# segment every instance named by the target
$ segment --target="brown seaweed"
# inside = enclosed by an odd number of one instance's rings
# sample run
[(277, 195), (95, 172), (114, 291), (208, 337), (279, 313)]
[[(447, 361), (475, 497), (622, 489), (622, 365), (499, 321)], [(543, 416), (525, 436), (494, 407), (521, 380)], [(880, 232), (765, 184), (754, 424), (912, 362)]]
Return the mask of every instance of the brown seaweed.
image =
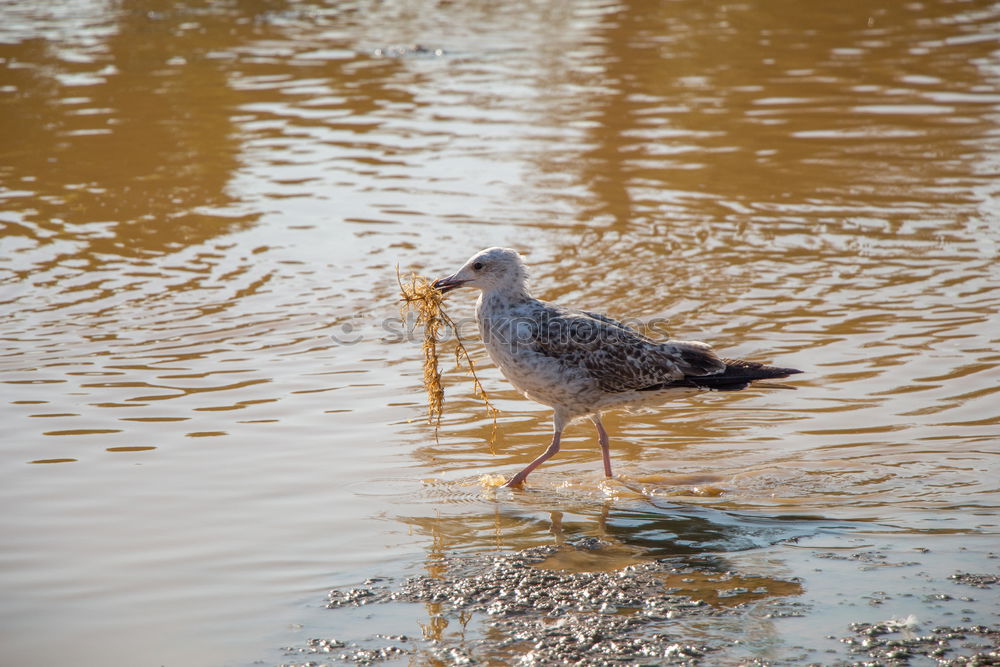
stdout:
[(483, 403), (493, 425), (490, 441), (491, 452), (496, 438), (499, 412), (492, 403), (481, 383), (474, 363), (454, 321), (443, 308), (444, 293), (434, 287), (428, 279), (412, 273), (408, 282), (404, 282), (397, 268), (397, 280), (399, 284), (402, 303), (400, 313), (415, 312), (416, 324), (423, 327), (423, 379), (428, 401), (428, 423), (433, 424), (437, 433), (444, 411), (444, 391), (438, 349), (445, 327), (450, 328), (454, 336), (456, 365), (465, 366), (471, 379), (473, 392)]

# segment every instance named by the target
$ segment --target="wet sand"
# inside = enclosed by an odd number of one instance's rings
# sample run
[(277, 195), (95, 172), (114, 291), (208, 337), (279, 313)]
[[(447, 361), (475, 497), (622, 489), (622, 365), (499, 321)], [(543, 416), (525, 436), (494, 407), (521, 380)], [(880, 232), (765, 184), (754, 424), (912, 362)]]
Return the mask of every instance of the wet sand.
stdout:
[[(364, 628), (360, 634), (315, 637), (285, 649), (287, 665), (388, 664), (777, 665), (1000, 665), (1000, 552), (990, 540), (974, 540), (957, 548), (953, 540), (930, 535), (921, 538), (893, 535), (889, 527), (813, 525), (813, 533), (747, 551), (697, 552), (656, 559), (622, 543), (586, 537), (522, 550), (470, 555), (445, 555), (423, 564), (429, 573), (403, 579), (375, 576), (357, 586), (331, 589), (326, 606), (332, 615), (324, 625)], [(416, 626), (398, 621), (415, 614), (424, 619)]]

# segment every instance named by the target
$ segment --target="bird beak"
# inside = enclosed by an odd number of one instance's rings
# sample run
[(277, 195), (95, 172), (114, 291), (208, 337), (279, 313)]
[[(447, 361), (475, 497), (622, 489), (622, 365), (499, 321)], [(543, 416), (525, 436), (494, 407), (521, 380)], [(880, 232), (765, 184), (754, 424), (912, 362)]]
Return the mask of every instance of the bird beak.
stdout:
[(447, 292), (460, 287), (467, 283), (467, 280), (459, 280), (453, 275), (437, 280), (431, 286), (443, 293)]

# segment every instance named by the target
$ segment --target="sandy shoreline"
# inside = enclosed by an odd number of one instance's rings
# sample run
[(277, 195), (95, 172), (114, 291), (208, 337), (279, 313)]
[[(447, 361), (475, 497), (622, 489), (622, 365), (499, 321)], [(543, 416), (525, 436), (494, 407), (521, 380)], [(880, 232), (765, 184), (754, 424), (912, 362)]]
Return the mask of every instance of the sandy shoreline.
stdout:
[[(328, 602), (331, 628), (363, 616), (366, 635), (316, 638), (285, 650), (288, 666), (384, 662), (390, 664), (574, 664), (597, 665), (645, 664), (776, 665), (1000, 665), (1000, 558), (989, 550), (989, 538), (944, 536), (827, 534), (745, 551), (652, 559), (613, 569), (601, 569), (615, 545), (593, 538), (512, 552), (439, 557), (430, 574), (397, 579), (376, 578), (357, 586), (331, 590)], [(577, 572), (558, 568), (572, 561)], [(411, 631), (401, 633), (408, 615)], [(579, 571), (588, 560), (594, 570)]]

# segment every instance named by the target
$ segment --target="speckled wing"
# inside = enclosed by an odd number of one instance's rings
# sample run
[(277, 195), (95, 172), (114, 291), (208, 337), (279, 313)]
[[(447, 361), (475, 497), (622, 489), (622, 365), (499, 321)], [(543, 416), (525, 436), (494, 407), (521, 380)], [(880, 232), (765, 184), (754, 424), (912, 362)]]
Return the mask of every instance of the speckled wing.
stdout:
[(673, 341), (658, 343), (613, 319), (581, 311), (575, 311), (547, 304), (531, 317), (538, 325), (532, 345), (540, 353), (559, 360), (566, 367), (582, 368), (594, 379), (601, 390), (610, 393), (642, 390), (647, 387), (691, 376), (709, 375), (723, 371), (726, 365), (704, 343)]
[(579, 311), (580, 313), (600, 321), (612, 325), (632, 334), (637, 337), (650, 342), (655, 342), (647, 336), (622, 322), (603, 314), (589, 311)]

